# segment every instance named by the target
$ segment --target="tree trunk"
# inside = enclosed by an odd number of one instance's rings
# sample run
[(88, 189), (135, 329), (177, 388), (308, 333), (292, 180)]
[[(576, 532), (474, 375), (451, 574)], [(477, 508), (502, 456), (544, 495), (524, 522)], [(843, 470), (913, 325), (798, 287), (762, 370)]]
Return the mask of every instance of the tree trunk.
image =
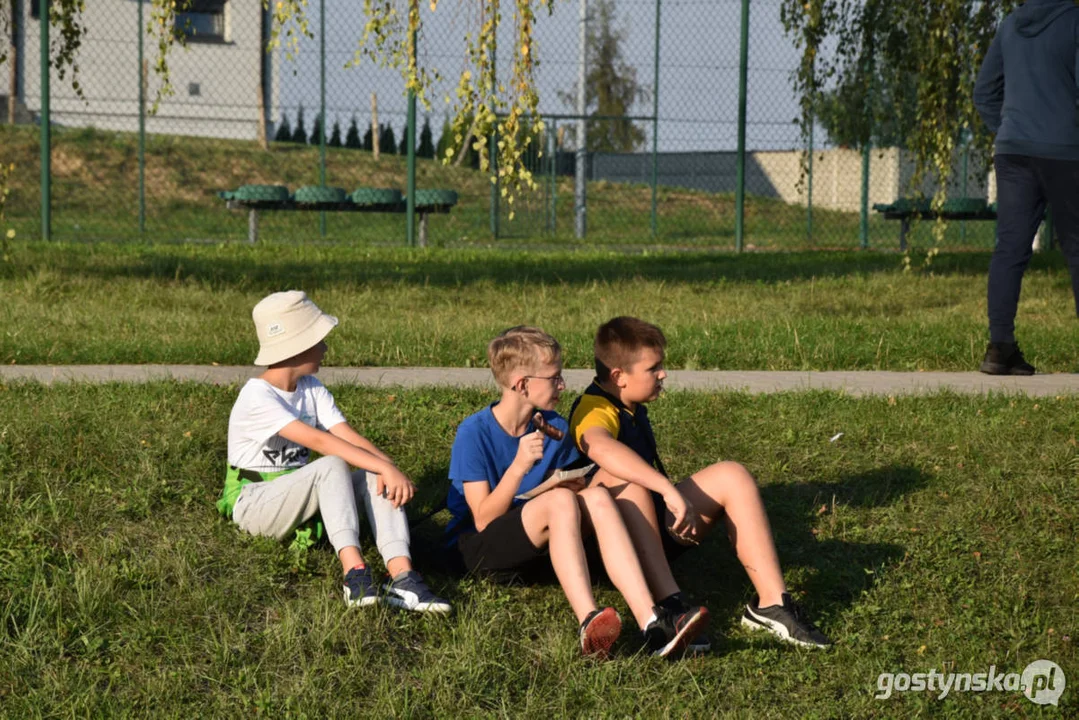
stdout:
[(265, 151), (269, 149), (268, 119), (266, 105), (267, 54), (266, 50), (267, 36), (267, 11), (260, 6), (260, 36), (258, 45), (259, 65), (257, 96), (258, 113), (257, 130), (257, 138), (261, 148)]
[(474, 133), (476, 122), (474, 119), (465, 137), (457, 157), (454, 163), (454, 167), (459, 167), (468, 153)]
[(371, 95), (371, 120), (372, 146), (373, 158), (377, 161), (380, 155), (380, 149), (379, 128), (377, 106), (377, 94), (372, 92)]

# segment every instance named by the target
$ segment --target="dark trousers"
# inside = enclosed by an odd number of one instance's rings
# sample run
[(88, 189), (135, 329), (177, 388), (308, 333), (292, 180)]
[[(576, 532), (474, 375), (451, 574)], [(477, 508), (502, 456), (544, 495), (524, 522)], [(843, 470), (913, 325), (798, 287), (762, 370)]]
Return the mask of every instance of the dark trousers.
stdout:
[(1018, 155), (997, 154), (994, 159), (997, 188), (997, 239), (990, 266), (988, 284), (988, 315), (991, 341), (998, 343), (1015, 343), (1014, 324), (1023, 276), (1031, 258), (1034, 237), (1047, 205), (1051, 208), (1054, 226), (1069, 268), (1077, 314), (1079, 314), (1079, 161), (1050, 159)]

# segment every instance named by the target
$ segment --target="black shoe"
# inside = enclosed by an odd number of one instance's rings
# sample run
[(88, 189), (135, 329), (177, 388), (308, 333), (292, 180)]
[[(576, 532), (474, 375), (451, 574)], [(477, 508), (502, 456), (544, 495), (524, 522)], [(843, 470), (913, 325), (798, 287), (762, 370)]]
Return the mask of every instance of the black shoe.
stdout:
[[(676, 613), (684, 613), (690, 610), (692, 604), (683, 593), (679, 592), (666, 597), (657, 604)], [(710, 639), (707, 634), (702, 632), (690, 641), (686, 648), (686, 654), (697, 655), (706, 653), (711, 650), (711, 644)]]
[(1035, 367), (1026, 362), (1017, 343), (997, 343), (989, 342), (985, 356), (980, 367), (982, 373), (993, 375), (1013, 375), (1027, 376), (1035, 374)]
[(653, 610), (655, 617), (643, 631), (644, 638), (652, 653), (661, 657), (679, 656), (686, 650), (693, 639), (706, 629), (709, 621), (709, 614), (705, 607), (693, 607), (682, 614), (657, 605)]
[(774, 605), (763, 608), (759, 607), (759, 598), (755, 596), (751, 604), (747, 606), (741, 621), (742, 625), (755, 630), (766, 630), (789, 642), (807, 647), (824, 648), (831, 645), (832, 641), (818, 630), (809, 620), (803, 608), (791, 598), (789, 594), (785, 593), (782, 596), (782, 605)]

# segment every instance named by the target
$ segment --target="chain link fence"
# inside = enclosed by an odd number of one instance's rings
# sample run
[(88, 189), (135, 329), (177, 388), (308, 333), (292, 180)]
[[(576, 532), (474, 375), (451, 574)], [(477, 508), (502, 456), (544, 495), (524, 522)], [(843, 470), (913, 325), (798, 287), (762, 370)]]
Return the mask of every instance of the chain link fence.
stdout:
[[(791, 77), (799, 54), (782, 30), (777, 0), (745, 0), (563, 0), (536, 21), (537, 82), (545, 124), (528, 157), (539, 187), (510, 206), (479, 168), (476, 152), (467, 148), (444, 165), (452, 109), (447, 103), (463, 65), (464, 38), (478, 22), (470, 3), (442, 3), (435, 14), (422, 6), (418, 61), (443, 72), (416, 118), (417, 187), (455, 190), (460, 199), (448, 214), (430, 217), (429, 238), (435, 244), (583, 242), (601, 244), (766, 248), (897, 248), (900, 227), (871, 209), (908, 195), (913, 166), (908, 154), (893, 147), (863, 151), (839, 147), (819, 123), (808, 141), (800, 134)], [(23, 237), (83, 238), (218, 241), (247, 239), (250, 216), (230, 209), (217, 193), (247, 184), (314, 185), (405, 189), (408, 104), (400, 74), (364, 61), (352, 67), (365, 18), (352, 0), (313, 0), (308, 4), (313, 38), (303, 40), (294, 60), (281, 51), (264, 52), (270, 22), (260, 0), (197, 0), (175, 21), (189, 43), (170, 54), (172, 93), (152, 107), (162, 78), (152, 70), (157, 50), (150, 36), (138, 39), (150, 16), (148, 3), (129, 0), (94, 0), (82, 13), (86, 31), (77, 59), (80, 94), (53, 69), (47, 109), (41, 95), (41, 27), (38, 0), (0, 0), (12, 15), (9, 62), (0, 68), (0, 90), (11, 126), (0, 127), (0, 162), (17, 164), (7, 214)], [(258, 220), (258, 237), (286, 241), (334, 240), (400, 244), (406, 239), (404, 213), (262, 212)], [(949, 196), (992, 199), (984, 160), (959, 151)], [(951, 223), (943, 241), (946, 246), (992, 247), (994, 222)], [(508, 78), (513, 40), (512, 21), (501, 28), (496, 61), (500, 79)], [(39, 175), (41, 117), (47, 112), (52, 128), (49, 167)], [(930, 221), (916, 224), (908, 238), (915, 244), (931, 244)], [(739, 163), (739, 100), (745, 93), (744, 164)], [(578, 166), (587, 180), (583, 197), (574, 189)], [(40, 199), (49, 184), (50, 213), (42, 213)], [(739, 179), (744, 178), (744, 202), (739, 202)], [(319, 149), (324, 124), (327, 148)]]

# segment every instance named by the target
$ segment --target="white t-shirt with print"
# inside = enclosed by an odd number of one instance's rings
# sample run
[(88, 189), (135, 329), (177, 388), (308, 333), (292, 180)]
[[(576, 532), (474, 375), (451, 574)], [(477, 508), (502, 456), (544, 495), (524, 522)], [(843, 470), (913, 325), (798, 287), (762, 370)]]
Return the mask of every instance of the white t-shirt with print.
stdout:
[(264, 380), (256, 378), (250, 379), (241, 390), (230, 414), (228, 433), (228, 463), (233, 467), (266, 473), (298, 468), (306, 464), (310, 453), (307, 448), (287, 440), (277, 433), (296, 419), (318, 429), (325, 430), (345, 421), (330, 392), (313, 376), (304, 376), (299, 380), (295, 391), (289, 392), (277, 388)]

